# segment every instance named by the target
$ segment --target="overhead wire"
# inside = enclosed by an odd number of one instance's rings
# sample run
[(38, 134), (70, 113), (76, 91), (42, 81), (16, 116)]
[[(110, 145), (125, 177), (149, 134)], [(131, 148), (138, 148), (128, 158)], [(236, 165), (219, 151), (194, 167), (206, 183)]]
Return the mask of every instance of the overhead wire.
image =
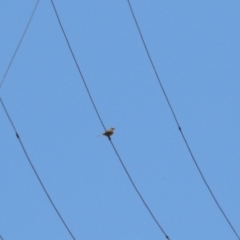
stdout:
[(0, 88), (1, 88), (5, 79), (13, 61), (17, 53), (24, 38), (31, 22), (32, 20), (39, 3), (40, 0), (37, 0), (37, 1), (32, 12), (27, 24), (25, 28), (18, 44), (11, 59), (1, 80), (0, 84)]
[(4, 240), (2, 236), (0, 234), (0, 239), (3, 240)]
[(76, 58), (72, 49), (69, 42), (65, 32), (62, 25), (58, 14), (55, 6), (52, 0), (51, 1), (52, 5), (57, 18), (59, 24), (66, 41), (70, 51), (75, 63), (79, 73), (83, 82), (89, 97), (91, 102), (98, 117), (105, 131), (106, 131), (106, 128), (101, 118), (97, 108), (90, 93), (89, 89), (84, 78), (80, 68), (77, 62)]
[[(83, 82), (86, 90), (99, 120), (101, 123), (104, 129), (106, 130), (105, 126), (97, 108), (92, 97), (89, 89), (87, 85), (83, 75), (81, 71), (78, 63), (75, 56), (70, 44), (70, 43), (64, 29), (59, 16), (53, 0), (51, 0), (52, 5), (57, 18), (59, 24), (66, 41), (72, 56), (77, 68)], [(136, 192), (152, 218), (157, 225), (158, 227), (164, 235), (166, 239), (170, 240), (169, 236), (167, 235), (165, 231), (156, 218), (148, 205), (142, 196), (136, 185), (133, 180), (124, 163), (117, 150), (110, 137), (108, 137), (111, 144), (124, 170), (127, 175), (128, 178)]]
[[(22, 141), (12, 120), (7, 110), (1, 97), (0, 96), (0, 101), (6, 115), (12, 127), (15, 132), (16, 136), (25, 155), (32, 169), (47, 197), (58, 216), (68, 232), (72, 238), (73, 239), (75, 240), (76, 239), (57, 208), (45, 187), (39, 175), (30, 158)], [(0, 86), (0, 90), (1, 88), (3, 83), (11, 66), (13, 61), (25, 35), (31, 22), (36, 10), (40, 0), (38, 0), (35, 5), (29, 20), (27, 24), (26, 28), (25, 28), (20, 40), (7, 68), (3, 77)]]
[(3, 102), (1, 97), (0, 96), (0, 101), (3, 108), (9, 121), (10, 122), (13, 129), (17, 138), (24, 153), (33, 171), (39, 182), (47, 197), (55, 211), (65, 227), (72, 238), (73, 239), (75, 240), (75, 238), (65, 221), (61, 215), (59, 211), (54, 203), (41, 179), (29, 156), (25, 147), (21, 139), (13, 122)]
[(238, 234), (230, 221), (222, 208), (210, 187), (199, 166), (196, 159), (195, 158), (186, 138), (180, 126), (180, 125), (170, 101), (161, 81), (153, 61), (145, 41), (141, 30), (137, 20), (135, 14), (131, 5), (130, 0), (127, 0), (130, 11), (133, 18), (139, 34), (145, 50), (147, 54), (149, 60), (154, 71), (156, 77), (158, 81), (160, 87), (164, 95), (168, 105), (174, 118), (183, 140), (198, 171), (204, 183), (211, 195), (215, 203), (224, 217), (227, 222), (232, 230), (235, 234), (238, 239), (240, 240), (240, 238)]

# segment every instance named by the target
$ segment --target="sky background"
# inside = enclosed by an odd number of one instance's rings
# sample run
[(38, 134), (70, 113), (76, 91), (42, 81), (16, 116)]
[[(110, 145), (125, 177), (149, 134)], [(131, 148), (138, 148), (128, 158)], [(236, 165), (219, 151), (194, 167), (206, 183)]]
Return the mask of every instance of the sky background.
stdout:
[[(42, 0), (2, 87), (0, 94), (30, 157), (49, 193), (76, 239), (99, 240), (165, 239), (134, 190), (120, 164), (107, 138), (96, 136), (104, 131), (93, 108), (59, 26), (50, 1)], [(214, 202), (203, 182), (185, 146), (147, 57), (126, 1), (64, 1), (56, 0), (55, 4), (80, 67), (106, 127), (117, 127), (112, 140), (141, 193), (163, 228), (172, 240), (233, 240), (237, 239)], [(132, 0), (132, 5), (156, 68), (187, 139), (200, 167), (220, 204), (238, 233), (240, 234), (240, 114), (240, 1), (161, 1), (157, 0), (147, 1)], [(25, 156), (4, 111), (0, 105), (0, 181), (1, 185), (0, 210), (0, 233), (5, 240), (23, 239), (28, 240), (67, 240), (71, 238), (46, 197)], [(35, 1), (25, 0), (0, 1), (0, 74), (2, 78), (33, 9)]]

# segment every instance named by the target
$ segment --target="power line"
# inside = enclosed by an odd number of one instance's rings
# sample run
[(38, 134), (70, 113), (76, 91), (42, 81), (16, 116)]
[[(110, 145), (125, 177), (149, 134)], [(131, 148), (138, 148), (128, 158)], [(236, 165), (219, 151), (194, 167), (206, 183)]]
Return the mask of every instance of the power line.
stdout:
[(60, 219), (64, 225), (68, 232), (74, 240), (75, 240), (75, 238), (67, 225), (65, 221), (58, 210), (56, 206), (51, 198), (44, 185), (41, 179), (28, 154), (21, 139), (13, 122), (3, 102), (1, 97), (0, 96), (0, 101), (8, 119), (11, 124), (12, 127), (20, 144), (23, 151), (33, 171), (39, 182), (47, 197), (54, 209)]
[(27, 24), (24, 30), (19, 42), (11, 59), (5, 72), (0, 84), (0, 88), (1, 88), (4, 81), (10, 68), (13, 61), (16, 55), (17, 51), (18, 51), (23, 39), (24, 39), (24, 37), (32, 20), (38, 5), (40, 0), (37, 0), (36, 4), (35, 5), (31, 15)]
[(89, 90), (87, 85), (80, 68), (78, 64), (75, 56), (73, 52), (67, 37), (62, 25), (56, 9), (54, 4), (52, 0), (51, 1), (52, 5), (57, 18), (60, 26), (63, 33), (68, 46), (75, 63), (82, 80), (86, 89), (92, 104), (99, 119), (102, 125), (106, 132), (106, 128), (102, 120), (95, 104)]
[[(3, 102), (1, 97), (0, 96), (0, 101), (5, 112), (9, 121), (11, 124), (15, 132), (17, 138), (26, 157), (30, 165), (38, 180), (46, 195), (57, 214), (60, 219), (64, 225), (71, 237), (75, 240), (75, 238), (64, 220), (54, 203), (46, 189), (35, 168), (22, 142), (14, 124)], [(4, 81), (12, 64), (17, 52), (18, 51), (26, 33), (31, 22), (35, 13), (40, 0), (37, 0), (31, 15), (18, 44), (12, 57), (10, 61), (3, 77), (0, 84), (0, 88), (1, 88)], [(0, 238), (3, 240), (2, 236), (0, 234)]]
[(148, 205), (145, 201), (135, 184), (133, 180), (132, 179), (132, 178), (124, 164), (122, 160), (113, 143), (111, 140), (111, 138), (109, 138), (111, 144), (114, 150), (120, 161), (120, 162), (128, 177), (135, 190), (139, 196), (145, 206), (153, 219), (164, 235), (165, 235), (166, 239), (167, 239), (171, 240), (170, 239), (164, 230), (161, 226), (156, 218), (152, 212)]
[[(82, 80), (87, 91), (89, 97), (91, 101), (95, 111), (104, 129), (106, 130), (105, 126), (103, 122), (96, 106), (94, 102), (89, 89), (84, 78), (79, 66), (72, 49), (68, 39), (61, 22), (56, 8), (54, 4), (53, 0), (51, 0), (52, 5), (57, 18), (59, 24), (66, 41), (70, 51), (75, 63)], [(166, 239), (170, 240), (170, 239), (154, 215), (146, 202), (142, 196), (140, 192), (136, 186), (132, 178), (124, 164), (119, 154), (116, 149), (116, 148), (111, 140), (110, 136), (109, 139), (109, 140), (119, 160), (133, 187), (151, 216), (161, 231), (165, 236)]]
[(178, 129), (179, 130), (185, 144), (198, 171), (203, 181), (210, 193), (217, 206), (223, 215), (225, 219), (235, 234), (238, 239), (240, 240), (240, 238), (230, 221), (223, 210), (215, 196), (206, 180), (196, 160), (189, 145), (185, 136), (181, 128), (178, 120), (172, 106), (165, 90), (158, 74), (150, 54), (138, 23), (132, 7), (130, 1), (131, 0), (127, 0), (131, 13), (137, 28), (142, 42), (143, 44), (148, 57), (154, 71), (160, 87), (164, 95), (170, 109), (177, 125)]

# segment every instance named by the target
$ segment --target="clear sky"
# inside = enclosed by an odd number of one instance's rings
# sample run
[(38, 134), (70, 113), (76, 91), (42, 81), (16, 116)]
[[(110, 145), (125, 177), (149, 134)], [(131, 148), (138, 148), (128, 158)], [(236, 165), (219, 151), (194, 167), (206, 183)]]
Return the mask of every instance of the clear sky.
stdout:
[[(107, 138), (96, 136), (104, 131), (92, 106), (59, 26), (50, 1), (42, 0), (2, 87), (0, 93), (29, 155), (48, 191), (76, 239), (97, 240), (165, 239), (135, 192), (120, 164)], [(155, 76), (144, 49), (126, 1), (56, 1), (56, 6), (78, 62), (101, 116), (107, 128), (116, 127), (116, 131), (112, 139), (137, 186), (161, 225), (172, 240), (233, 240), (237, 239), (215, 204), (204, 184), (184, 144)], [(240, 234), (240, 70), (240, 1), (161, 1), (157, 0), (147, 1), (132, 0), (132, 5), (159, 75), (196, 159), (215, 195), (236, 230)], [(0, 164), (1, 195), (0, 200), (0, 233), (5, 240), (67, 240), (71, 238), (53, 209), (29, 165), (4, 111), (0, 105)], [(35, 1), (25, 0), (0, 1), (0, 80), (5, 71), (33, 9)]]

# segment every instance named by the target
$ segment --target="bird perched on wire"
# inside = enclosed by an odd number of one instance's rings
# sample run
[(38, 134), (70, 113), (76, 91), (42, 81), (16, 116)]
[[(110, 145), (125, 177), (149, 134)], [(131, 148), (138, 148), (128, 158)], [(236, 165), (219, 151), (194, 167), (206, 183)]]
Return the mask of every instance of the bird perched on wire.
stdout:
[(104, 132), (104, 133), (99, 135), (99, 136), (103, 135), (109, 138), (110, 141), (111, 138), (110, 137), (114, 132), (115, 128), (111, 128), (107, 130)]

